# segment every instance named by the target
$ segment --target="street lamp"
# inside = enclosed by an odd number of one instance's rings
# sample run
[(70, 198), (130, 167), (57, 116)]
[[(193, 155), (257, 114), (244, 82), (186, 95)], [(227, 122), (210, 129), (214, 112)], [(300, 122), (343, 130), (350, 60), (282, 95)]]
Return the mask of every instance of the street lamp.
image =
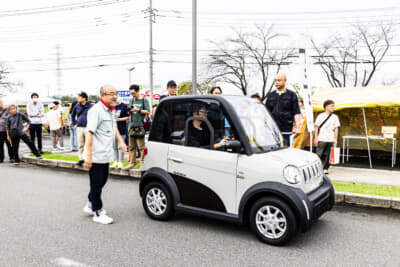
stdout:
[(131, 84), (131, 73), (135, 68), (136, 67), (132, 67), (128, 69), (129, 75), (129, 83), (128, 88)]

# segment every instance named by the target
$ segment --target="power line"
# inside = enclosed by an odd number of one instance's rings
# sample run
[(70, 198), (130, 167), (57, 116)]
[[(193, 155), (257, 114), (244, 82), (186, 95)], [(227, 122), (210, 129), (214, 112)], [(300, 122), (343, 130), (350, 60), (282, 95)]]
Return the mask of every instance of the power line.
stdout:
[(0, 11), (0, 18), (5, 17), (10, 17), (28, 15), (33, 15), (46, 13), (50, 13), (66, 11), (70, 11), (80, 9), (96, 7), (122, 3), (131, 1), (133, 0), (101, 0), (103, 1), (93, 0), (95, 1), (90, 1), (77, 3), (60, 5), (43, 7), (26, 9), (22, 9), (10, 10)]
[[(147, 61), (138, 61), (136, 62), (130, 62), (118, 63), (102, 64), (86, 66), (68, 67), (61, 68), (59, 69), (63, 71), (74, 70), (87, 69), (96, 68), (113, 67), (118, 66), (122, 66), (134, 64), (140, 64), (147, 63)], [(10, 73), (27, 72), (41, 72), (54, 71), (54, 68), (50, 68), (46, 69), (26, 69), (11, 71), (6, 71), (6, 73)]]
[[(400, 7), (396, 6), (391, 7), (376, 8), (360, 9), (352, 9), (332, 10), (310, 11), (304, 11), (282, 12), (275, 12), (277, 11), (269, 12), (223, 12), (199, 11), (198, 14), (201, 15), (230, 15), (235, 16), (247, 14), (252, 16), (257, 15), (286, 15), (309, 14), (326, 14), (349, 13), (358, 13), (371, 12), (388, 11), (399, 10)], [(169, 12), (173, 12), (176, 14), (186, 13), (191, 14), (191, 11), (179, 10), (170, 10), (162, 9), (159, 11)]]

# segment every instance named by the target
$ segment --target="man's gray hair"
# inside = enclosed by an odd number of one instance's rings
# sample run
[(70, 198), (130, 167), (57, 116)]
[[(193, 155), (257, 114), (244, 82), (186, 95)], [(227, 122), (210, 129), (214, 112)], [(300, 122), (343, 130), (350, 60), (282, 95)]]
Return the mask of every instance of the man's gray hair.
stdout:
[(100, 91), (100, 95), (104, 95), (106, 93), (106, 89), (105, 86), (101, 86)]

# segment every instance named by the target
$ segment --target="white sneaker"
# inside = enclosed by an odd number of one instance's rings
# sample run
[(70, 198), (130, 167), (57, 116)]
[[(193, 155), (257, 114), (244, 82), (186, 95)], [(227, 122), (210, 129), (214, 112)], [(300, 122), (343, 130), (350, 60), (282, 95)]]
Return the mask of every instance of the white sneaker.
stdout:
[(114, 220), (111, 217), (107, 216), (105, 211), (103, 210), (99, 212), (99, 215), (94, 214), (93, 219), (94, 222), (97, 222), (103, 224), (109, 224), (113, 223)]
[(56, 146), (59, 150), (63, 150), (66, 149), (58, 144)]
[(93, 212), (91, 207), (91, 203), (89, 202), (84, 206), (83, 211), (83, 212), (89, 215), (93, 215)]

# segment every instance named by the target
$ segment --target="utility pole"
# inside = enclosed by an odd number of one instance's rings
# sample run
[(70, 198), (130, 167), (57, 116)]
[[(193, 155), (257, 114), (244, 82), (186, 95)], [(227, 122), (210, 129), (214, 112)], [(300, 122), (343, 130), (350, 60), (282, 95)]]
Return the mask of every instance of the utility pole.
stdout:
[(132, 83), (131, 74), (131, 73), (135, 68), (136, 67), (132, 67), (128, 69), (129, 75), (129, 80), (128, 89)]
[(192, 0), (192, 94), (194, 95), (196, 94), (197, 84), (197, 0)]
[(154, 104), (153, 103), (153, 52), (154, 54), (153, 47), (153, 23), (155, 23), (155, 12), (154, 14), (155, 9), (153, 9), (152, 2), (152, 0), (149, 0), (149, 8), (143, 11), (148, 14), (149, 22), (149, 63), (150, 83), (150, 105)]
[(61, 96), (62, 86), (62, 81), (61, 64), (61, 47), (58, 43), (56, 46), (56, 71), (57, 89), (57, 95), (60, 96)]

